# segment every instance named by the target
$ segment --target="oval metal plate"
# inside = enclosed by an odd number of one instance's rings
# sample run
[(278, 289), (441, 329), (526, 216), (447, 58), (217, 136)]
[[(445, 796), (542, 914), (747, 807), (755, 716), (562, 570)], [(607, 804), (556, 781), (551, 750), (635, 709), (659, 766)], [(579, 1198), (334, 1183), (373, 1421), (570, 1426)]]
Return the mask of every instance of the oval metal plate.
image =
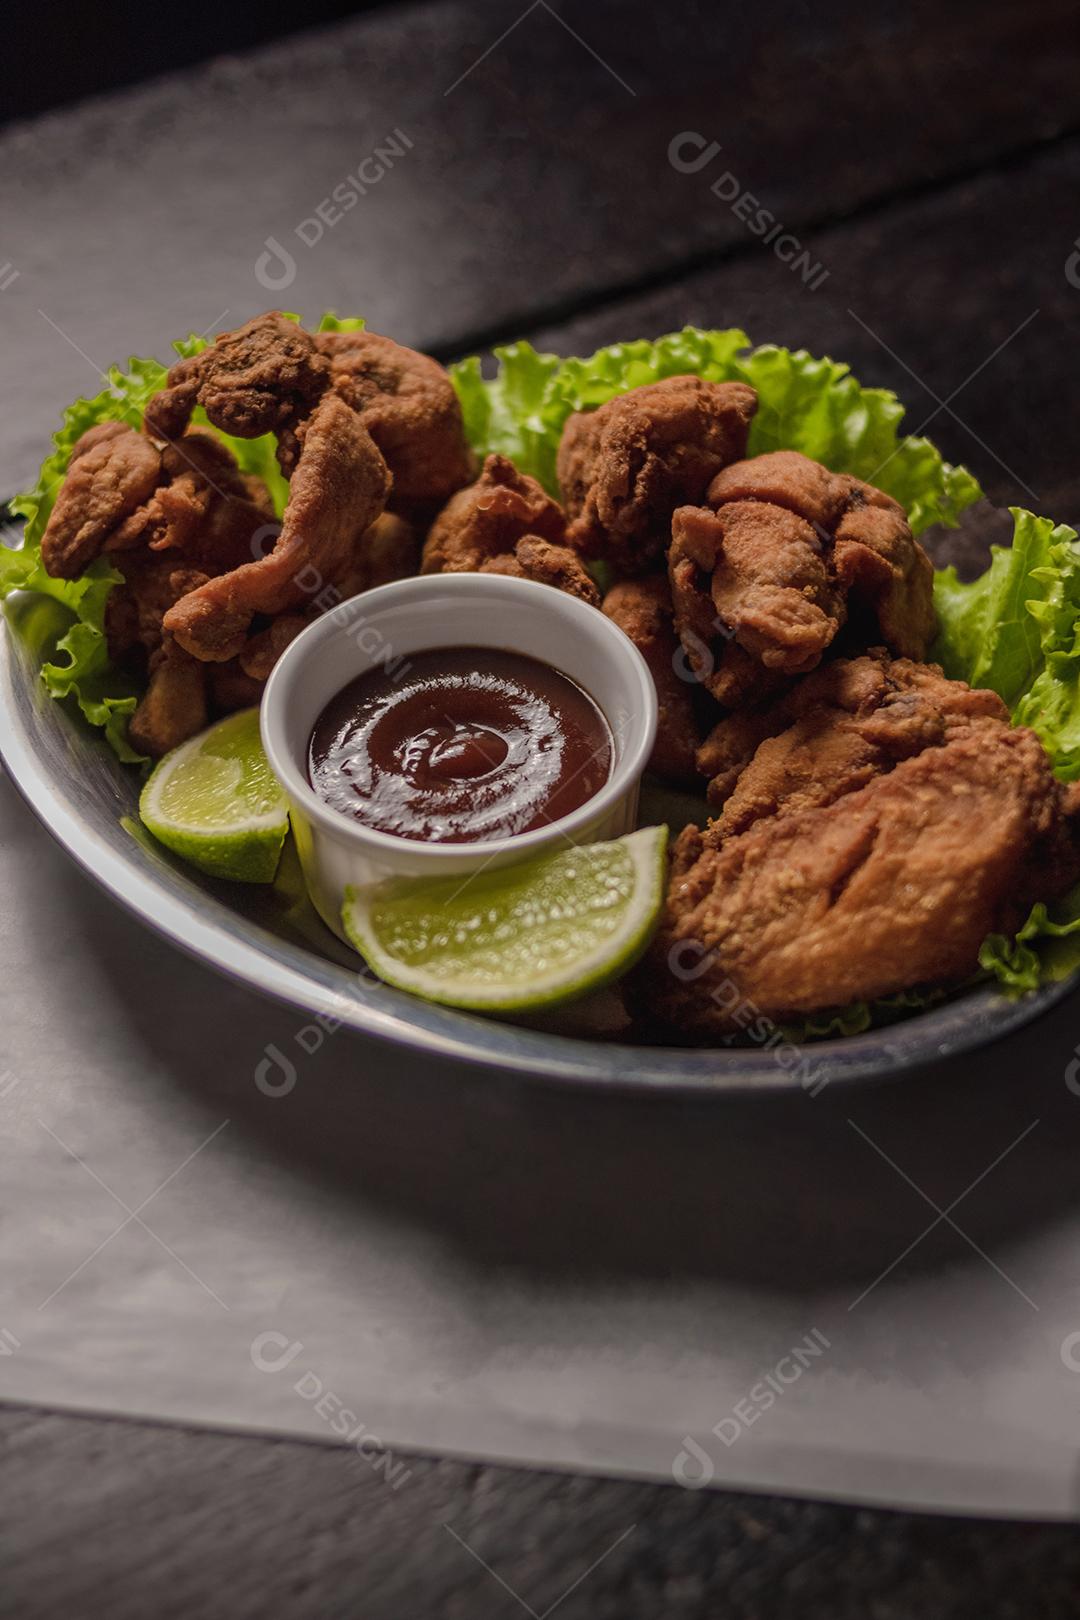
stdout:
[(739, 1092), (773, 1089), (816, 1090), (824, 1084), (874, 1081), (975, 1049), (1023, 1025), (1059, 1001), (1072, 987), (1072, 980), (1013, 1003), (987, 986), (887, 1029), (785, 1051), (654, 1047), (572, 1035), (464, 1013), (422, 1002), (369, 978), (327, 932), (294, 913), (276, 894), (212, 882), (173, 859), (133, 825), (139, 778), (65, 705), (50, 699), (38, 677), (44, 639), (42, 598), (13, 597), (6, 606), (0, 656), (0, 753), (15, 785), (46, 827), (85, 871), (144, 922), (194, 956), (265, 994), (365, 1033), (427, 1053), (565, 1083), (661, 1092)]

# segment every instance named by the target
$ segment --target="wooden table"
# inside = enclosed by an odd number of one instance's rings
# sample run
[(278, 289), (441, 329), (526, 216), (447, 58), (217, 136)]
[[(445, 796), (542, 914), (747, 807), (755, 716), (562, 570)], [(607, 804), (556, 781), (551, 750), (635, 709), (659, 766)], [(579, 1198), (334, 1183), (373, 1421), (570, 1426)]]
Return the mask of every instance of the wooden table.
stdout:
[[(269, 304), (364, 313), (374, 327), (449, 357), (519, 335), (567, 353), (684, 324), (742, 325), (750, 334), (845, 357), (863, 381), (894, 387), (950, 457), (972, 465), (993, 498), (1080, 520), (1080, 403), (1071, 338), (1080, 317), (1078, 43), (1071, 6), (916, 5), (891, 14), (779, 4), (721, 12), (707, 5), (515, 4), (400, 7), (11, 129), (0, 137), (1, 258), (19, 273), (0, 292), (6, 363), (0, 381), (2, 487), (30, 479), (60, 401), (99, 386), (91, 372), (128, 352), (162, 352), (169, 336), (235, 324)], [(1080, 1542), (1071, 1528), (970, 1523), (429, 1460), (416, 1464), (412, 1488), (398, 1497), (335, 1448), (8, 1408), (0, 1414), (0, 1614), (13, 1616), (387, 1617), (542, 1615), (661, 1616), (1044, 1617), (1076, 1614)], [(813, 287), (752, 234), (747, 194), (785, 226), (822, 272)], [(320, 204), (373, 153), (395, 148), (362, 199), (335, 218)], [(267, 239), (285, 246), (296, 271), (286, 286), (259, 285)], [(452, 1520), (472, 1552), (445, 1532)]]

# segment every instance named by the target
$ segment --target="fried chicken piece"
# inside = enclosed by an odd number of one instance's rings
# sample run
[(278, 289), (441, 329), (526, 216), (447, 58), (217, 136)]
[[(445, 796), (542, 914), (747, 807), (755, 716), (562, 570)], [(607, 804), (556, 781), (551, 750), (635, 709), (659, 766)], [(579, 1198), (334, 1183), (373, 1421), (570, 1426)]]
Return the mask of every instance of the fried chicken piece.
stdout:
[(257, 702), (262, 687), (285, 648), (322, 613), (368, 590), (414, 574), (418, 560), (419, 541), (412, 527), (395, 514), (384, 513), (362, 533), (359, 543), (354, 546), (344, 571), (316, 593), (309, 608), (303, 612), (282, 612), (266, 627), (249, 636), (235, 661), (214, 667), (223, 672), (222, 679), (213, 686), (216, 700), (225, 708), (245, 706), (241, 699), (246, 693), (246, 703)]
[(420, 543), (416, 529), (397, 514), (384, 511), (362, 534), (343, 571), (336, 576), (333, 583), (341, 600), (348, 600), (364, 591), (415, 575), (419, 569)]
[(309, 413), (330, 384), (332, 366), (311, 335), (281, 313), (272, 310), (231, 332), (221, 333), (207, 349), (170, 367), (166, 388), (150, 399), (144, 414), (145, 430), (153, 437), (170, 442), (183, 434), (196, 404), (201, 404), (213, 425), (234, 436), (246, 439), (292, 427)]
[(979, 949), (990, 932), (1014, 933), (1038, 899), (1051, 900), (1067, 890), (1080, 874), (1076, 818), (1080, 795), (1059, 783), (1035, 734), (984, 714), (910, 757), (827, 803), (814, 805), (801, 788), (778, 814), (756, 819), (741, 833), (686, 828), (677, 843), (674, 873), (660, 930), (636, 982), (640, 995), (663, 1022), (680, 1031), (718, 1038), (745, 1028), (748, 1016), (778, 1021), (862, 999), (871, 1000), (927, 983), (959, 984), (977, 969)]
[(236, 660), (240, 671), (261, 687), (269, 677), (274, 665), (286, 648), (313, 620), (313, 615), (293, 613), (281, 613), (263, 630), (248, 638)]
[(345, 570), (358, 534), (369, 528), (381, 511), (389, 491), (390, 476), (384, 460), (357, 417), (336, 394), (329, 393), (298, 430), (301, 448), (279, 537), (269, 554), (210, 580), (172, 606), (164, 619), (164, 630), (197, 659), (224, 663), (240, 654), (256, 614), (276, 614), (301, 606), (317, 591)]
[(599, 589), (582, 562), (580, 556), (568, 546), (554, 544), (535, 535), (526, 535), (517, 541), (513, 553), (502, 553), (481, 564), (478, 571), (528, 579), (555, 587), (595, 607), (600, 607), (601, 598)]
[(663, 574), (622, 581), (613, 586), (603, 599), (603, 610), (635, 644), (649, 666), (657, 692), (659, 719), (656, 741), (649, 762), (649, 770), (668, 781), (688, 787), (698, 782), (696, 760), (701, 734), (697, 709), (703, 694), (690, 670), (674, 628), (673, 607), (668, 580)]
[(204, 672), (213, 712), (222, 715), (259, 705), (265, 682), (245, 674), (238, 659), (221, 663), (200, 665)]
[(938, 667), (890, 657), (882, 648), (864, 656), (827, 662), (768, 707), (724, 715), (698, 751), (698, 768), (710, 777), (709, 802), (723, 812), (717, 824), (725, 835), (741, 831), (762, 817), (823, 804), (860, 787), (902, 759), (942, 743), (983, 723), (998, 725), (1009, 720), (1007, 708), (995, 693), (946, 679)]
[(815, 667), (850, 617), (854, 640), (883, 640), (893, 653), (916, 659), (924, 657), (935, 631), (930, 560), (912, 536), (901, 506), (882, 492), (848, 475), (836, 474), (796, 452), (780, 451), (729, 465), (710, 482), (707, 508), (682, 508), (673, 515), (669, 566), (678, 628), (693, 667), (716, 698), (729, 707), (764, 698)]
[(331, 366), (333, 387), (359, 417), (384, 457), (393, 476), (392, 509), (410, 511), (416, 507), (440, 505), (474, 476), (474, 458), (466, 440), (460, 403), (447, 371), (432, 358), (370, 331), (316, 333), (314, 344)]
[(42, 563), (52, 577), (76, 579), (102, 551), (108, 541), (152, 496), (161, 475), (161, 455), (151, 443), (122, 422), (108, 422), (93, 427), (77, 441), (41, 541)]
[[(566, 549), (565, 514), (533, 477), (521, 473), (508, 458), (493, 453), (486, 458), (479, 479), (450, 498), (433, 522), (423, 548), (420, 571), (425, 574), (444, 572), (474, 572), (496, 564), (495, 571), (514, 573), (517, 543), (526, 537), (546, 541), (551, 547)], [(545, 566), (538, 552), (535, 558), (537, 569)]]
[(167, 553), (136, 552), (123, 555), (119, 565), (124, 576), (123, 583), (113, 587), (106, 601), (105, 627), (110, 658), (115, 662), (144, 666), (148, 657), (160, 648), (164, 638), (162, 621), (169, 609), (187, 594), (205, 584), (210, 576), (203, 570), (188, 566), (180, 559)]
[(136, 549), (177, 550), (211, 570), (234, 567), (248, 555), (252, 533), (272, 520), (272, 506), (265, 487), (241, 474), (228, 448), (209, 433), (190, 432), (162, 450), (123, 423), (110, 421), (93, 428), (78, 441), (42, 540), (42, 559), (48, 573), (63, 578), (77, 578), (99, 554), (109, 554), (122, 567), (123, 555)]
[(757, 392), (742, 383), (709, 383), (696, 376), (677, 376), (630, 390), (592, 411), (572, 414), (565, 424), (558, 452), (557, 475), (570, 522), (569, 538), (586, 556), (611, 561), (621, 573), (640, 574), (656, 566), (668, 548), (671, 514), (678, 505), (700, 503), (713, 476), (729, 463), (745, 456), (751, 420), (757, 408)]
[[(256, 535), (274, 524), (274, 510), (271, 496), (261, 480), (241, 473), (229, 448), (213, 435), (194, 429), (161, 451), (162, 481), (148, 505), (145, 523), (137, 536), (125, 535), (124, 546), (143, 541), (152, 551), (179, 550), (192, 562), (221, 571), (251, 557)], [(115, 536), (105, 550), (119, 549), (121, 543)]]
[(668, 566), (678, 630), (693, 670), (717, 701), (731, 707), (782, 687), (784, 679), (812, 670), (836, 635), (845, 613), (842, 594), (830, 579), (820, 540), (808, 523), (784, 509), (748, 501), (732, 503), (716, 514), (706, 508), (682, 507), (674, 513)]
[(421, 572), (485, 572), (530, 579), (553, 586), (599, 607), (600, 591), (575, 552), (566, 544), (565, 514), (533, 477), (520, 473), (509, 459), (495, 454), (487, 456), (479, 480), (453, 495), (433, 523), (422, 551)]
[(150, 659), (148, 687), (129, 721), (128, 736), (133, 746), (153, 758), (159, 758), (204, 728), (208, 722), (207, 683), (205, 667), (167, 638)]
[(877, 624), (889, 649), (898, 655), (916, 659), (923, 658), (936, 630), (932, 598), (933, 567), (925, 551), (913, 538), (902, 506), (882, 491), (852, 476), (834, 473), (795, 451), (778, 451), (728, 467), (711, 483), (706, 500), (715, 508), (732, 501), (756, 500), (787, 508), (811, 522), (828, 548), (828, 536), (833, 535), (832, 568), (848, 599), (849, 613), (859, 608)]
[(434, 520), (424, 545), (421, 566), (421, 573), (472, 572), (500, 554), (512, 554), (518, 540), (530, 533), (557, 545), (566, 544), (566, 525), (563, 511), (532, 476), (520, 473), (508, 458), (493, 453), (486, 458), (479, 479), (453, 496)]

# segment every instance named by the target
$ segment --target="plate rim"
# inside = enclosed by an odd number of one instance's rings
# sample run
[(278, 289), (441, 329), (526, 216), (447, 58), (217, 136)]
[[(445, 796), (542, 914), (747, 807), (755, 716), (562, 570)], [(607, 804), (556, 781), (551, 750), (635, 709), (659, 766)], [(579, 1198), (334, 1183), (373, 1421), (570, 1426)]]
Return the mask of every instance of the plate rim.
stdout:
[[(202, 906), (173, 893), (126, 851), (118, 851), (74, 808), (33, 747), (30, 728), (19, 723), (20, 705), (48, 705), (48, 723), (64, 727), (84, 726), (41, 687), (28, 691), (13, 629), (4, 615), (3, 700), (0, 704), (0, 757), (20, 797), (74, 862), (129, 913), (198, 961), (265, 996), (313, 1016), (329, 1016), (362, 1035), (441, 1058), (550, 1083), (624, 1091), (640, 1096), (817, 1095), (821, 1089), (892, 1080), (935, 1062), (974, 1051), (1017, 1030), (1057, 1004), (1075, 987), (1079, 973), (1012, 1002), (987, 985), (888, 1028), (789, 1049), (799, 1056), (799, 1066), (782, 1064), (771, 1049), (646, 1046), (540, 1030), (424, 1002), (378, 983), (365, 996), (351, 995), (302, 970), (304, 956), (342, 974), (346, 970), (300, 945), (279, 941), (277, 953), (269, 953), (259, 936), (274, 937), (189, 879)], [(230, 931), (214, 912), (223, 910), (237, 925)]]

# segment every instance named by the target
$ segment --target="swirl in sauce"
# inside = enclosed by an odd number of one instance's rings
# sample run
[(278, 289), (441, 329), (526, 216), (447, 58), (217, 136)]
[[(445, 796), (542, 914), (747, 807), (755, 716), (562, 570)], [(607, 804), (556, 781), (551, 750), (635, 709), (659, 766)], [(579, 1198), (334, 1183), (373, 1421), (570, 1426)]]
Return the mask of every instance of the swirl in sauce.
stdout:
[(540, 660), (504, 650), (443, 648), (412, 655), (404, 671), (369, 670), (343, 688), (325, 707), (315, 724), (309, 744), (309, 780), (324, 802), (370, 827), (405, 838), (433, 842), (476, 842), (530, 831), (562, 817), (592, 798), (609, 778), (614, 750), (608, 724), (594, 701), (569, 678)]

